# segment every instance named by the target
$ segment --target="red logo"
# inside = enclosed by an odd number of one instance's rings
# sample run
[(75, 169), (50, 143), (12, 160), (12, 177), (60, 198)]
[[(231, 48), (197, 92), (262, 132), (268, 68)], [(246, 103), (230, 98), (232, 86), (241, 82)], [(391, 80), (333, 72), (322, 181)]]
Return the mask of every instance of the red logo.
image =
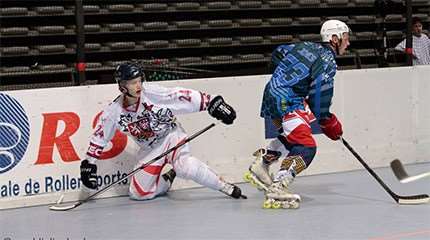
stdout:
[[(37, 165), (54, 163), (53, 155), (55, 150), (58, 152), (63, 162), (68, 162), (79, 161), (80, 159), (71, 140), (72, 136), (78, 131), (81, 123), (79, 116), (73, 112), (59, 112), (55, 113), (43, 113), (43, 123), (38, 155), (35, 164)], [(100, 159), (109, 159), (118, 155), (126, 148), (127, 142), (127, 136), (116, 130), (115, 136), (111, 140), (111, 147), (103, 152), (99, 149), (94, 149), (96, 154), (100, 154)], [(98, 119), (101, 113), (96, 115), (91, 126), (95, 127)], [(61, 125), (65, 125), (62, 132), (58, 131)]]
[(138, 138), (139, 139), (148, 139), (156, 135), (155, 134), (151, 129), (149, 120), (147, 118), (143, 118), (139, 120), (128, 124), (127, 126), (129, 131), (131, 135)]

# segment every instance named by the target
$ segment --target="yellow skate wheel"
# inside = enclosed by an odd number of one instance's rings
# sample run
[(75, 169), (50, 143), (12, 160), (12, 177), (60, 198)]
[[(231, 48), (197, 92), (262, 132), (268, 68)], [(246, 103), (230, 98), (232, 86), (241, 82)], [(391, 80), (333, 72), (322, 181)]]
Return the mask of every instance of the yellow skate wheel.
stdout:
[(251, 182), (252, 180), (251, 174), (249, 171), (245, 173), (243, 179), (247, 182)]
[(272, 208), (275, 209), (279, 209), (283, 206), (282, 205), (280, 201), (274, 201), (272, 204)]
[(272, 202), (269, 198), (267, 201), (266, 199), (263, 203), (263, 208), (266, 209), (270, 209), (272, 206)]
[(254, 187), (258, 188), (259, 186), (255, 180), (253, 179), (251, 179), (250, 184)]

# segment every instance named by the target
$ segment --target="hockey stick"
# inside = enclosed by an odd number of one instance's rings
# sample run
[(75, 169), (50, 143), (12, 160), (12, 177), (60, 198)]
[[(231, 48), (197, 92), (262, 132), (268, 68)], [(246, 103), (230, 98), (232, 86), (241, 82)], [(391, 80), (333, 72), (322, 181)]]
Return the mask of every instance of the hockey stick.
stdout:
[(429, 195), (425, 194), (406, 196), (402, 196), (398, 195), (391, 190), (381, 179), (367, 164), (359, 155), (348, 143), (344, 138), (341, 138), (342, 142), (344, 145), (357, 159), (385, 190), (398, 204), (421, 204), (426, 203), (430, 201), (430, 199)]
[(217, 124), (213, 123), (198, 132), (195, 133), (189, 137), (184, 140), (180, 142), (175, 146), (169, 149), (160, 155), (156, 157), (144, 164), (140, 167), (132, 171), (126, 175), (108, 185), (84, 199), (71, 204), (61, 204), (61, 201), (57, 201), (57, 204), (49, 207), (50, 210), (57, 211), (66, 211), (77, 207), (85, 203), (109, 189), (113, 186), (126, 179), (132, 176), (136, 173), (153, 163), (179, 148), (205, 132)]
[(406, 183), (414, 181), (422, 178), (429, 177), (430, 177), (430, 172), (428, 172), (420, 174), (413, 176), (409, 176), (406, 171), (403, 165), (399, 159), (396, 159), (392, 161), (390, 165), (392, 169), (394, 174), (401, 183)]

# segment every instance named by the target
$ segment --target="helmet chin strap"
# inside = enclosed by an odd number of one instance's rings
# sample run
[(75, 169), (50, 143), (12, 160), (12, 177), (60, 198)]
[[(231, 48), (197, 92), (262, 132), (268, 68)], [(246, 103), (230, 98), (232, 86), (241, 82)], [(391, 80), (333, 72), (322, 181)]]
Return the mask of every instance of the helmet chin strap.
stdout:
[(136, 98), (132, 95), (131, 95), (128, 91), (124, 94), (129, 97)]
[(339, 42), (340, 44), (334, 44), (333, 41), (330, 41), (331, 46), (334, 48), (337, 55), (340, 55), (339, 45), (341, 44), (341, 40), (342, 41), (340, 38)]
[(123, 94), (129, 97), (134, 98), (138, 98), (130, 94), (128, 89), (125, 87), (121, 87), (122, 90), (121, 91)]

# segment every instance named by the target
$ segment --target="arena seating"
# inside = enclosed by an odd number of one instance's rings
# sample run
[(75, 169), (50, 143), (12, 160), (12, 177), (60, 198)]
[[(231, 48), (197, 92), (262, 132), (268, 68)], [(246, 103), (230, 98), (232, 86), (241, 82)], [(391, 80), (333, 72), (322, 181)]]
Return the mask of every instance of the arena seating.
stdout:
[[(116, 64), (131, 59), (140, 59), (168, 66), (186, 67), (206, 70), (215, 76), (255, 74), (269, 74), (267, 66), (272, 50), (280, 44), (302, 41), (318, 41), (320, 24), (327, 19), (338, 19), (346, 22), (352, 29), (351, 42), (353, 47), (348, 54), (337, 59), (340, 70), (371, 67), (402, 66), (405, 62), (405, 56), (401, 53), (393, 51), (394, 46), (405, 37), (405, 16), (398, 12), (382, 15), (374, 6), (374, 0), (243, 0), (239, 1), (219, 0), (202, 1), (184, 0), (171, 1), (163, 0), (126, 0), (122, 1), (104, 0), (84, 1), (85, 39), (85, 51), (87, 66), (86, 74), (91, 83), (113, 83), (111, 75)], [(69, 86), (76, 74), (74, 68), (76, 60), (76, 30), (74, 1), (24, 1), (2, 0), (0, 11), (0, 86), (27, 84), (39, 84), (53, 83), (56, 87), (60, 82)], [(428, 29), (429, 25), (430, 0), (413, 0), (413, 14), (423, 20), (424, 28)], [(383, 45), (385, 37), (387, 45)]]

